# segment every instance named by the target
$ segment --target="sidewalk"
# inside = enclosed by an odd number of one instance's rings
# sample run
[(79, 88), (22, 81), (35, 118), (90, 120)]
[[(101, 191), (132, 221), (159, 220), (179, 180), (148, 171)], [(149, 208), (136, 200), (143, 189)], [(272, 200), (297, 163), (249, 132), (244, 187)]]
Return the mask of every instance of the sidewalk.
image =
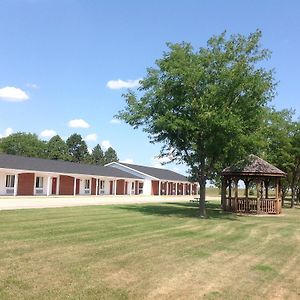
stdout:
[[(37, 196), (25, 197), (27, 196), (12, 197), (14, 196), (6, 197), (0, 197), (0, 210), (28, 209), (33, 208), (41, 208), (66, 207), (79, 206), (102, 205), (134, 204), (143, 203), (175, 202), (179, 202), (188, 201), (194, 198), (194, 196), (144, 196), (140, 195), (132, 196), (127, 196), (122, 195), (118, 196), (52, 196), (48, 197), (44, 196), (39, 197)], [(219, 197), (207, 197), (207, 200), (217, 199)]]

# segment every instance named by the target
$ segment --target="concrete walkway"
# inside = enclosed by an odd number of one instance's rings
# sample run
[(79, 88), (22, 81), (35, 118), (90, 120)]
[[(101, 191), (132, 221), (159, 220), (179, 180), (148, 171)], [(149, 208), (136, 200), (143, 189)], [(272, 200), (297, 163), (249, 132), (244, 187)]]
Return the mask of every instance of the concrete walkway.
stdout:
[[(40, 197), (36, 196), (28, 197), (24, 196), (16, 197), (11, 196), (9, 197), (0, 197), (0, 210), (10, 210), (21, 209), (40, 208), (63, 207), (81, 206), (100, 205), (132, 204), (143, 203), (175, 202), (189, 201), (195, 197), (193, 196), (123, 196), (75, 196), (77, 197), (69, 196), (62, 196)], [(207, 196), (208, 200), (219, 198), (217, 197), (208, 197)]]

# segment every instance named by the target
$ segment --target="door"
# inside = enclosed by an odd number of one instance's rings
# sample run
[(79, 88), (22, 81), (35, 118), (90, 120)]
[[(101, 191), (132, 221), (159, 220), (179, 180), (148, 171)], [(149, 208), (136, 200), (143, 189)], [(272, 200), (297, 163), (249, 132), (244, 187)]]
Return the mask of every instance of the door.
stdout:
[(113, 193), (113, 181), (110, 181), (110, 195), (114, 194)]
[(57, 187), (57, 179), (58, 178), (54, 177), (52, 179), (52, 193), (51, 191), (52, 195), (56, 195)]
[(80, 179), (76, 179), (76, 194), (77, 196), (80, 192)]
[(125, 182), (125, 195), (129, 194), (128, 193), (128, 182)]

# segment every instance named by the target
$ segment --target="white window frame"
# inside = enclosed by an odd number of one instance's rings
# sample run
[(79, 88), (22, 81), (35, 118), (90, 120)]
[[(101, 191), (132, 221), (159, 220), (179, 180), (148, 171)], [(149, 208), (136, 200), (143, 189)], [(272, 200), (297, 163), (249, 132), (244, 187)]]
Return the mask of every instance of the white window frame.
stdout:
[(99, 192), (100, 194), (104, 194), (105, 192), (105, 180), (99, 180)]
[(35, 188), (38, 189), (43, 189), (44, 185), (44, 178), (41, 176), (36, 176), (35, 181)]
[(7, 188), (14, 188), (15, 186), (15, 175), (6, 175), (6, 179), (5, 186)]
[(85, 179), (84, 182), (84, 188), (85, 194), (86, 194), (90, 193), (91, 185), (91, 180), (89, 179)]
[(144, 184), (143, 182), (139, 182), (138, 185), (138, 191), (139, 195), (143, 194)]
[(43, 194), (44, 184), (44, 177), (40, 176), (36, 176), (35, 179), (35, 194)]

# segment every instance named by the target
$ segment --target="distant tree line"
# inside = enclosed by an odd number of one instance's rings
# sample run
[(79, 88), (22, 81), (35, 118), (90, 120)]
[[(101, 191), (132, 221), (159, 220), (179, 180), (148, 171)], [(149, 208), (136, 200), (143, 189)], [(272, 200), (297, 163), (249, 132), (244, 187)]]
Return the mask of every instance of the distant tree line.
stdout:
[(100, 165), (102, 166), (108, 163), (119, 160), (116, 151), (110, 146), (105, 152), (98, 143), (92, 150), (90, 154), (86, 143), (80, 134), (74, 133), (65, 141), (58, 135), (53, 136), (48, 142), (39, 139), (37, 135), (30, 133), (19, 132), (0, 139), (0, 153), (3, 153), (17, 155), (32, 157), (69, 161), (73, 162)]

